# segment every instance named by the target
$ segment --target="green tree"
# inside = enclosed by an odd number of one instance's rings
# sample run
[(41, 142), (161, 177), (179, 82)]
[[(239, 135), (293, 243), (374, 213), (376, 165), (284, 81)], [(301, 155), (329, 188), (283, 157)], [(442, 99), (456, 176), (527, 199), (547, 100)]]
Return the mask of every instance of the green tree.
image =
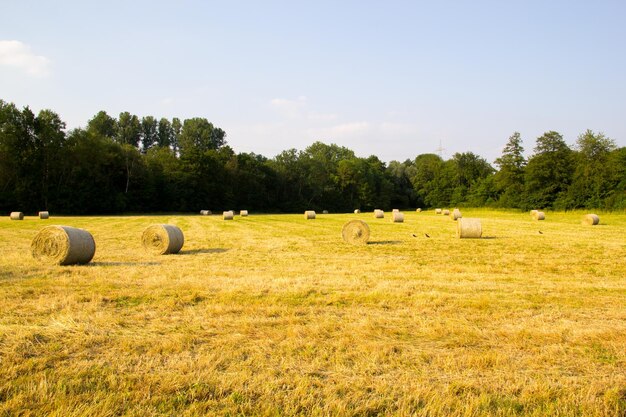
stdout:
[(161, 118), (158, 123), (157, 142), (158, 147), (170, 147), (172, 143), (173, 131), (172, 125), (167, 118)]
[(216, 127), (206, 119), (202, 118), (194, 118), (184, 120), (179, 139), (179, 143), (181, 151), (181, 155), (201, 154), (209, 150), (216, 150), (225, 145), (225, 132), (221, 129)]
[(520, 133), (515, 131), (508, 141), (504, 148), (501, 156), (494, 161), (499, 169), (494, 178), (495, 189), (500, 193), (499, 202), (502, 207), (522, 207), (522, 197), (524, 186), (524, 180), (526, 160), (523, 154), (524, 150)]
[(105, 137), (112, 139), (116, 137), (118, 128), (117, 124), (117, 120), (108, 115), (105, 111), (99, 111), (93, 118), (88, 121), (87, 126), (87, 131)]
[(566, 194), (573, 175), (573, 152), (565, 142), (561, 134), (550, 130), (537, 139), (533, 155), (527, 163), (525, 175), (525, 187), (524, 208), (565, 208)]
[(138, 117), (127, 112), (123, 112), (119, 114), (118, 127), (116, 134), (116, 141), (121, 144), (127, 144), (138, 149), (141, 138), (141, 123)]
[(158, 143), (158, 131), (157, 120), (152, 116), (144, 116), (141, 121), (141, 126), (142, 148), (144, 154), (149, 149), (154, 146)]

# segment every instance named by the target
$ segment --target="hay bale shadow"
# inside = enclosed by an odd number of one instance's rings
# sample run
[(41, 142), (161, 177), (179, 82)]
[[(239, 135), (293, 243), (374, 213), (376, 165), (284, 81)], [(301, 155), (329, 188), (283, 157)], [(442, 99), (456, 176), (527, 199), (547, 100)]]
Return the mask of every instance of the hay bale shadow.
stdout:
[(91, 266), (152, 266), (161, 265), (161, 262), (117, 262), (110, 261), (106, 262), (91, 262), (85, 266), (93, 267)]
[(395, 240), (388, 240), (386, 241), (373, 241), (366, 243), (369, 245), (390, 245), (401, 244), (402, 242), (403, 241)]
[(218, 248), (211, 248), (207, 249), (197, 249), (183, 250), (178, 253), (178, 255), (191, 255), (197, 254), (218, 253), (223, 253), (228, 251), (230, 249)]

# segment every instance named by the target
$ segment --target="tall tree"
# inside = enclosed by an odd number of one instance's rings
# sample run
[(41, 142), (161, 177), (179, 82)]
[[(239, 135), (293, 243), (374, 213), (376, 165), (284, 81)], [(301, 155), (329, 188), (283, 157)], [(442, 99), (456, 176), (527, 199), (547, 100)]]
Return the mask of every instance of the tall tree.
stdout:
[(88, 121), (87, 126), (87, 131), (96, 134), (112, 139), (116, 138), (117, 130), (117, 120), (109, 115), (104, 111), (99, 111), (93, 118)]
[(169, 147), (172, 143), (173, 130), (172, 125), (167, 118), (161, 118), (158, 123), (157, 141), (157, 145), (161, 147)]
[(119, 114), (117, 134), (116, 137), (116, 141), (121, 144), (127, 144), (138, 149), (141, 138), (141, 123), (138, 117), (127, 112), (123, 112)]
[(560, 133), (550, 130), (537, 139), (534, 154), (529, 160), (526, 167), (525, 180), (525, 195), (524, 202), (528, 208), (564, 208), (567, 190), (572, 179), (573, 169), (573, 152), (566, 143)]
[(494, 181), (496, 190), (500, 193), (500, 205), (507, 207), (520, 207), (522, 203), (522, 195), (524, 187), (524, 178), (526, 162), (521, 136), (519, 132), (516, 132), (510, 137), (502, 152), (501, 156), (495, 160), (495, 164), (500, 168), (495, 175)]
[(216, 127), (204, 118), (193, 118), (184, 120), (179, 140), (182, 155), (201, 154), (208, 150), (216, 150), (225, 145), (225, 132), (221, 129)]
[(142, 148), (144, 154), (147, 150), (154, 146), (158, 143), (158, 133), (157, 120), (152, 116), (144, 116), (141, 121), (141, 126)]

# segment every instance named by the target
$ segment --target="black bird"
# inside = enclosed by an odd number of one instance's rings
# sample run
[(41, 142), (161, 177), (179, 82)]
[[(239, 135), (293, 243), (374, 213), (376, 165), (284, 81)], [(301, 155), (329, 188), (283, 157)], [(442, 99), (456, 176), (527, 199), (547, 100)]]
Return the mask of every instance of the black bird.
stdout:
[(417, 237), (417, 235), (416, 234), (412, 234), (413, 237)]
[(424, 235), (426, 238), (430, 238), (430, 237), (426, 232)]
[(543, 232), (542, 231), (538, 231), (539, 234), (543, 234)]

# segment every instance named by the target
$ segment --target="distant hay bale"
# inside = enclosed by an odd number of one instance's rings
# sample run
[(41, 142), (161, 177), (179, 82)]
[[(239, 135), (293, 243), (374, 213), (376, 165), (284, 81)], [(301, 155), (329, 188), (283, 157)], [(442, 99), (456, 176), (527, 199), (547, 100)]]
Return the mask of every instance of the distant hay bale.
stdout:
[(377, 218), (384, 218), (384, 211), (379, 209), (375, 209), (374, 212), (374, 217)]
[(184, 236), (182, 230), (178, 227), (174, 225), (164, 224), (156, 224), (148, 227), (143, 231), (142, 238), (142, 242), (144, 249), (156, 255), (173, 254), (179, 253), (184, 243)]
[(540, 211), (536, 211), (532, 216), (534, 220), (545, 220), (545, 213)]
[(360, 209), (355, 209), (354, 212), (354, 214), (360, 214), (361, 213)]
[(358, 245), (362, 245), (367, 244), (370, 234), (370, 230), (368, 226), (364, 221), (358, 220), (353, 220), (344, 224), (342, 231), (342, 236), (344, 241), (351, 244)]
[(232, 210), (230, 211), (224, 211), (223, 214), (223, 220), (233, 220), (234, 216), (234, 212)]
[(13, 220), (23, 220), (24, 216), (25, 215), (21, 212), (11, 212), (10, 215), (10, 219)]
[(95, 242), (92, 235), (88, 231), (68, 226), (60, 226), (56, 225), (46, 227), (37, 233), (31, 243), (31, 253), (34, 258), (45, 263), (61, 265), (87, 264), (91, 261), (95, 253)]
[(396, 208), (395, 207), (392, 211), (392, 213), (399, 212), (400, 212), (400, 210)]
[(442, 212), (443, 215), (445, 216), (449, 216), (450, 214), (450, 210), (446, 209), (445, 208)]
[(403, 223), (404, 221), (404, 214), (398, 211), (394, 211), (396, 212), (392, 212), (392, 222), (397, 223)]
[(49, 212), (47, 211), (40, 211), (38, 214), (39, 218), (42, 219), (49, 219)]
[(442, 209), (440, 208), (436, 208), (435, 210), (435, 214), (442, 214)]
[(417, 208), (416, 211), (417, 213), (421, 212), (421, 208)]
[(248, 211), (246, 210), (241, 210), (240, 212), (240, 216), (245, 217), (249, 216), (248, 215)]
[(316, 212), (312, 210), (306, 210), (304, 214), (305, 219), (308, 220), (315, 219), (316, 217)]
[(482, 228), (481, 224), (480, 219), (472, 218), (459, 218), (457, 221), (457, 236), (460, 238), (480, 238), (482, 235)]
[(211, 210), (202, 210), (201, 209), (200, 214), (205, 216), (210, 215), (212, 214)]
[(328, 210), (323, 210), (322, 214), (328, 214), (329, 213)]
[(462, 215), (459, 209), (455, 208), (450, 214), (450, 218), (455, 221), (462, 217)]
[(533, 219), (538, 211), (539, 210), (531, 210), (530, 213), (531, 217), (533, 217)]
[(590, 225), (595, 225), (599, 224), (600, 219), (598, 218), (600, 217), (595, 214), (588, 214), (584, 216), (583, 220), (583, 224)]

